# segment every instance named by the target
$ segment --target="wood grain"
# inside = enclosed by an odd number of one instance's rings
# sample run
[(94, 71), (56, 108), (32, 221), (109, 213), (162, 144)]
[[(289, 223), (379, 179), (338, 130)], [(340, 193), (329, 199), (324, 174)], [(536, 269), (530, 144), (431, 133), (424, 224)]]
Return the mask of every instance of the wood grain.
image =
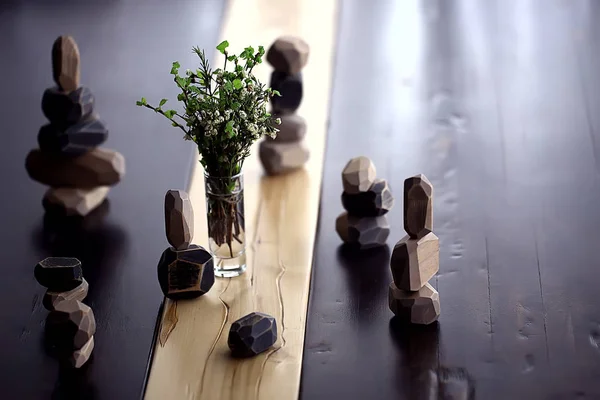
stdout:
[[(316, 232), (326, 133), (328, 108), (333, 61), (337, 3), (314, 0), (291, 0), (284, 2), (273, 0), (233, 1), (229, 5), (225, 20), (222, 37), (230, 42), (232, 49), (238, 51), (248, 45), (268, 47), (279, 35), (288, 34), (301, 36), (310, 44), (309, 62), (304, 71), (304, 99), (298, 113), (306, 118), (308, 127), (306, 142), (312, 156), (303, 169), (284, 176), (265, 177), (258, 160), (256, 145), (244, 167), (245, 181), (245, 201), (248, 237), (248, 270), (243, 276), (230, 279), (218, 279), (211, 291), (200, 299), (177, 303), (177, 322), (163, 346), (157, 342), (145, 396), (149, 399), (298, 399), (308, 296), (314, 241)], [(241, 361), (231, 359), (227, 345), (227, 333), (232, 322), (252, 311), (264, 312), (274, 316), (278, 324), (279, 338), (272, 349), (254, 358)], [(193, 243), (206, 244), (207, 239), (202, 168), (198, 167), (192, 177), (189, 191), (195, 210), (196, 234)], [(264, 63), (255, 71), (260, 80), (267, 83), (271, 67)], [(170, 314), (174, 303), (166, 299), (164, 317)], [(222, 64), (222, 58), (218, 56), (215, 65)]]

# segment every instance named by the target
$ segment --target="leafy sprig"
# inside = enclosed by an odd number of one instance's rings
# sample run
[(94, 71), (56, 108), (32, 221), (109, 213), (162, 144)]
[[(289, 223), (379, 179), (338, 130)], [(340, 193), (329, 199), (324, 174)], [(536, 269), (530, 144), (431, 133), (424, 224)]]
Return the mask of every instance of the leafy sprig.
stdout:
[(245, 159), (249, 156), (251, 145), (263, 136), (275, 137), (278, 131), (276, 127), (281, 121), (267, 112), (267, 104), (272, 96), (281, 96), (278, 92), (266, 87), (252, 74), (253, 68), (262, 62), (265, 51), (262, 45), (256, 50), (252, 47), (247, 47), (238, 55), (230, 54), (227, 50), (229, 43), (223, 40), (216, 48), (225, 58), (222, 68), (212, 69), (204, 51), (197, 47), (192, 49), (199, 59), (199, 67), (194, 71), (186, 70), (184, 75), (180, 75), (181, 64), (177, 61), (173, 62), (170, 73), (180, 92), (176, 98), (183, 106), (183, 111), (162, 108), (167, 104), (168, 99), (161, 99), (157, 106), (151, 106), (143, 96), (136, 104), (154, 111), (168, 119), (174, 127), (178, 128), (184, 132), (184, 139), (194, 141), (201, 155), (201, 162), (206, 171), (213, 176), (232, 176), (240, 173)]

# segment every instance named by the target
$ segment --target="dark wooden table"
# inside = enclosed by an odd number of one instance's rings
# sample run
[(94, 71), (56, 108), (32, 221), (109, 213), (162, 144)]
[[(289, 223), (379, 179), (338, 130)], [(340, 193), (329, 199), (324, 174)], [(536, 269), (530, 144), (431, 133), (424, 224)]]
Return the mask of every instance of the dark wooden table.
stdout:
[[(141, 95), (156, 101), (165, 96), (174, 100), (177, 92), (169, 74), (172, 62), (179, 59), (183, 65), (195, 65), (191, 46), (212, 48), (218, 39), (223, 2), (219, 0), (185, 1), (81, 1), (0, 1), (0, 75), (2, 79), (0, 115), (0, 180), (3, 190), (0, 224), (2, 258), (0, 343), (0, 385), (3, 399), (136, 399), (141, 391), (158, 308), (162, 298), (156, 276), (156, 267), (161, 253), (168, 245), (164, 232), (163, 199), (167, 189), (186, 189), (194, 148), (165, 121), (134, 105)], [(61, 34), (72, 34), (79, 44), (82, 61), (82, 84), (89, 86), (96, 97), (98, 112), (111, 131), (105, 146), (119, 151), (126, 157), (127, 171), (123, 181), (110, 192), (108, 212), (102, 219), (87, 220), (84, 228), (57, 226), (43, 223), (42, 197), (46, 188), (28, 178), (24, 166), (26, 153), (36, 145), (38, 128), (46, 122), (41, 110), (41, 97), (45, 88), (53, 84), (50, 59), (52, 43)], [(93, 361), (82, 371), (72, 374), (59, 370), (57, 362), (45, 354), (42, 342), (43, 322), (48, 312), (40, 305), (44, 290), (33, 278), (33, 266), (41, 259), (51, 255), (77, 256), (81, 258), (90, 289), (86, 303), (93, 308), (98, 325)]]
[[(323, 191), (323, 196), (306, 335), (301, 399), (467, 399), (587, 399), (600, 398), (600, 309), (597, 293), (600, 282), (597, 259), (600, 189), (599, 170), (600, 88), (600, 4), (591, 0), (497, 0), (481, 2), (465, 0), (379, 1), (343, 0)], [(140, 394), (161, 294), (156, 281), (155, 267), (165, 243), (161, 203), (166, 189), (186, 187), (193, 151), (164, 120), (150, 117), (132, 104), (142, 95), (155, 99), (176, 96), (168, 72), (171, 62), (193, 63), (192, 46), (210, 47), (216, 42), (223, 4), (217, 0), (161, 2), (109, 1), (89, 3), (4, 0), (0, 5), (0, 75), (4, 80), (0, 106), (0, 179), (5, 189), (0, 214), (3, 261), (0, 379), (4, 399), (134, 399)], [(50, 47), (56, 35), (74, 34), (82, 51), (83, 81), (97, 95), (98, 111), (112, 131), (107, 145), (124, 153), (128, 166), (126, 179), (111, 192), (108, 212), (82, 227), (61, 227), (44, 220), (41, 199), (45, 188), (27, 178), (23, 161), (44, 121), (40, 108), (42, 91), (50, 84)], [(402, 236), (402, 181), (415, 173), (425, 173), (435, 186), (434, 230), (441, 240), (441, 271), (432, 283), (439, 289), (443, 312), (438, 324), (422, 328), (397, 325), (387, 307), (390, 249)], [(33, 279), (32, 268), (41, 257), (67, 253), (81, 258), (91, 288), (87, 303), (94, 308), (98, 324), (95, 358), (85, 370), (67, 374), (43, 350), (41, 338), (46, 312), (39, 302), (44, 291)], [(393, 230), (387, 248), (357, 254), (342, 247), (332, 225), (342, 209), (340, 172), (347, 160), (359, 154), (371, 157), (396, 194), (397, 204), (388, 217)]]
[[(600, 3), (592, 1), (451, 0), (370, 2), (344, 1), (323, 186), (323, 197), (309, 310), (302, 379), (302, 399), (417, 399), (424, 398), (481, 399), (600, 399), (600, 265), (598, 254), (600, 243), (600, 186), (598, 157), (600, 150)], [(388, 263), (393, 244), (403, 236), (401, 187), (406, 176), (424, 172), (435, 186), (434, 229), (441, 241), (441, 269), (433, 283), (440, 293), (442, 312), (439, 323), (422, 330), (395, 325), (387, 305), (387, 287), (391, 279)], [(342, 210), (340, 171), (349, 158), (359, 155), (372, 157), (380, 177), (388, 179), (398, 202), (388, 218), (392, 227), (389, 248), (357, 255), (340, 248), (333, 221)]]

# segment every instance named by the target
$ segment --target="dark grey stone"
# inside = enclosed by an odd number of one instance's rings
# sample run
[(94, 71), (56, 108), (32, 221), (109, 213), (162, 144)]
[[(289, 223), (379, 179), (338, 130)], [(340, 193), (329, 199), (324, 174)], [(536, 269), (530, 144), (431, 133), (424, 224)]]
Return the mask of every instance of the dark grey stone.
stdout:
[(344, 192), (341, 198), (343, 206), (348, 212), (351, 215), (359, 217), (374, 217), (384, 215), (391, 210), (394, 204), (394, 198), (388, 185), (386, 180), (378, 179), (373, 184), (368, 191), (351, 194)]
[(275, 317), (259, 312), (253, 312), (235, 321), (231, 326), (228, 338), (228, 345), (234, 357), (249, 357), (254, 356), (263, 352), (272, 346), (277, 340), (277, 329)]
[(199, 297), (206, 293), (211, 289), (215, 282), (214, 269), (214, 262), (211, 254), (202, 247), (195, 245), (190, 245), (186, 250), (176, 250), (171, 247), (164, 251), (158, 264), (158, 277), (160, 286), (163, 293), (166, 297), (175, 300), (191, 299)]
[(65, 128), (89, 117), (93, 113), (95, 100), (94, 96), (88, 87), (81, 87), (74, 91), (69, 93), (62, 92), (59, 88), (55, 87), (46, 89), (42, 98), (42, 110), (47, 119), (54, 125)]
[(303, 95), (302, 73), (298, 73), (294, 75), (289, 75), (283, 72), (275, 71), (271, 75), (270, 85), (272, 89), (277, 90), (281, 95), (281, 97), (277, 96), (272, 97), (271, 102), (274, 113), (281, 114), (290, 114), (296, 111), (299, 107), (301, 103)]
[(345, 242), (361, 250), (364, 250), (385, 245), (390, 232), (390, 227), (388, 222), (386, 216), (374, 217), (367, 217), (363, 218), (349, 215), (346, 211), (336, 218), (336, 231), (341, 239)]
[(43, 152), (54, 153), (58, 153), (75, 156), (83, 154), (97, 147), (106, 141), (108, 135), (108, 131), (102, 122), (97, 119), (89, 119), (71, 126), (63, 131), (57, 126), (52, 124), (48, 124), (41, 127), (38, 136), (38, 145)]
[(48, 257), (37, 264), (34, 269), (34, 275), (39, 284), (51, 290), (60, 292), (72, 290), (82, 284), (83, 278), (81, 263), (77, 258), (57, 257)]

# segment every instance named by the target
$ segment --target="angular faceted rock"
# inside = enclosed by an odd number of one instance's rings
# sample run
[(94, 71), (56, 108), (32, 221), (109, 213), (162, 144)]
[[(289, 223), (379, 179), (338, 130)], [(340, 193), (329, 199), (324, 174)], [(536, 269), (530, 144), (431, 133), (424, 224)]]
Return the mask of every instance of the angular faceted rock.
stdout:
[(55, 291), (47, 290), (43, 298), (42, 303), (45, 308), (50, 311), (54, 310), (56, 306), (59, 302), (66, 301), (74, 301), (72, 300), (83, 301), (87, 297), (89, 286), (88, 282), (84, 278), (82, 283), (74, 289), (67, 291)]
[(48, 257), (37, 264), (34, 269), (34, 275), (39, 284), (53, 291), (69, 291), (76, 288), (83, 283), (83, 279), (81, 262), (77, 258), (59, 257)]
[(352, 159), (347, 163), (342, 172), (342, 182), (345, 194), (356, 194), (368, 191), (376, 180), (376, 169), (372, 161), (368, 157), (360, 156)]
[(63, 130), (57, 126), (52, 124), (48, 124), (41, 127), (38, 136), (38, 143), (40, 150), (47, 153), (62, 154), (72, 156), (82, 155), (90, 151), (105, 142), (108, 136), (108, 131), (102, 122), (97, 119), (92, 119), (88, 120), (84, 120)]
[(266, 314), (257, 312), (253, 312), (239, 319), (232, 324), (229, 332), (228, 341), (228, 345), (234, 357), (249, 357), (257, 355), (263, 352), (276, 343), (277, 339), (277, 328), (275, 318)]
[(90, 358), (95, 345), (94, 339), (93, 335), (88, 341), (81, 349), (77, 350), (73, 353), (69, 359), (70, 364), (74, 368), (81, 368)]
[(277, 71), (292, 75), (296, 74), (302, 70), (307, 63), (309, 54), (309, 46), (302, 38), (291, 36), (281, 36), (271, 46), (267, 52), (266, 59), (269, 64)]
[(418, 175), (406, 179), (404, 183), (404, 229), (412, 238), (422, 238), (433, 230), (433, 213), (432, 209), (433, 193), (433, 187), (427, 178), (423, 175)]
[(408, 323), (426, 325), (430, 324), (436, 321), (440, 314), (440, 302), (438, 292), (428, 283), (417, 291), (405, 291), (397, 288), (393, 281), (389, 287), (389, 292), (388, 297), (390, 310), (403, 322)]
[(341, 198), (343, 206), (350, 215), (361, 217), (371, 217), (382, 216), (391, 210), (394, 204), (394, 198), (390, 190), (386, 180), (378, 179), (373, 184), (367, 191), (354, 194), (343, 193)]
[(303, 141), (292, 143), (281, 143), (269, 140), (260, 141), (259, 148), (259, 158), (267, 174), (272, 175), (276, 175), (285, 173), (302, 167), (309, 160), (310, 152)]
[(167, 240), (176, 250), (182, 250), (187, 248), (191, 242), (194, 232), (194, 217), (192, 205), (188, 193), (180, 190), (168, 190), (165, 196), (165, 225)]
[(47, 119), (54, 125), (63, 128), (76, 123), (91, 116), (94, 110), (95, 99), (91, 91), (86, 87), (81, 87), (69, 93), (67, 93), (56, 87), (45, 90), (42, 99), (42, 110)]
[(293, 75), (289, 75), (283, 72), (274, 71), (271, 76), (270, 86), (273, 90), (277, 90), (281, 96), (275, 96), (271, 98), (271, 103), (274, 113), (279, 114), (290, 114), (296, 111), (299, 107), (301, 103), (303, 95), (302, 73), (298, 73)]
[(74, 300), (70, 301), (64, 301), (57, 303), (54, 310), (49, 313), (46, 322), (46, 336), (50, 344), (60, 353), (65, 353), (69, 354), (84, 347), (96, 332), (96, 322), (91, 308), (79, 301)]
[(80, 55), (78, 47), (74, 39), (70, 36), (61, 36), (53, 43), (52, 54), (52, 61), (53, 77), (58, 86), (65, 92), (70, 92), (75, 90), (79, 87), (80, 77)]
[(362, 218), (349, 215), (346, 211), (336, 219), (336, 231), (344, 243), (352, 244), (362, 250), (385, 245), (390, 232), (390, 228), (386, 216), (374, 217), (370, 217)]
[(191, 245), (185, 250), (176, 250), (170, 247), (164, 251), (158, 264), (158, 277), (160, 286), (163, 293), (166, 297), (175, 300), (190, 299), (199, 297), (208, 292), (212, 287), (215, 281), (214, 270), (214, 262), (211, 254), (202, 247), (195, 245)]
[(43, 152), (38, 149), (31, 150), (26, 159), (26, 168), (30, 178), (48, 186), (58, 187), (93, 188), (100, 186), (111, 186), (118, 183), (125, 173), (125, 160), (121, 154), (112, 150), (97, 148), (77, 157), (71, 157)]
[(42, 204), (46, 211), (54, 213), (58, 215), (67, 216), (79, 216), (83, 217), (87, 215), (101, 204), (105, 200), (110, 189), (108, 186), (101, 186), (96, 188), (90, 189), (62, 188), (49, 188), (44, 197)]
[(306, 134), (306, 120), (302, 117), (296, 114), (287, 114), (282, 115), (274, 115), (275, 118), (279, 117), (281, 120), (281, 124), (275, 126), (279, 130), (275, 139), (273, 139), (267, 136), (267, 141), (282, 143), (289, 143), (302, 141)]
[(439, 270), (439, 239), (434, 233), (430, 233), (420, 239), (414, 239), (407, 235), (396, 244), (392, 253), (390, 265), (395, 285), (401, 290), (416, 291), (425, 285)]

